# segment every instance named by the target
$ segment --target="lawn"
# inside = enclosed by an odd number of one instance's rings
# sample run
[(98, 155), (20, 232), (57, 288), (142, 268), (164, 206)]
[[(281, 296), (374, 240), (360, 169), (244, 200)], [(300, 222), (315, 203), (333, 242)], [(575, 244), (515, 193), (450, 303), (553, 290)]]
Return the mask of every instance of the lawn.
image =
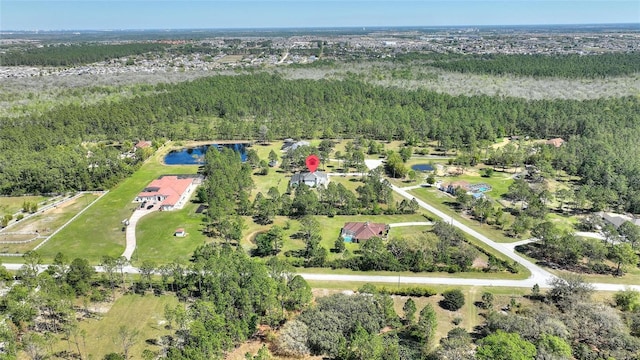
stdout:
[[(174, 307), (178, 304), (177, 297), (169, 295), (158, 296), (150, 295), (125, 295), (118, 299), (109, 310), (98, 319), (90, 319), (80, 322), (80, 329), (86, 331), (86, 347), (80, 344), (80, 348), (84, 349), (83, 353), (91, 359), (102, 359), (106, 354), (114, 352), (122, 354), (123, 348), (117, 344), (117, 334), (120, 327), (124, 325), (130, 330), (135, 330), (139, 331), (136, 342), (129, 351), (130, 359), (142, 359), (142, 353), (145, 348), (154, 351), (158, 351), (159, 347), (149, 344), (148, 340), (154, 341), (163, 335), (169, 334), (173, 331), (165, 329), (164, 310), (166, 305)], [(68, 342), (60, 340), (55, 346), (55, 350), (61, 351), (68, 350)], [(75, 344), (71, 343), (72, 348), (75, 352)]]
[[(402, 222), (408, 222), (427, 221), (422, 215), (416, 214), (411, 214), (409, 215), (360, 215), (348, 216), (344, 215), (331, 217), (322, 216), (316, 218), (320, 223), (321, 232), (320, 233), (322, 238), (321, 245), (328, 249), (333, 249), (335, 241), (338, 237), (342, 228), (346, 222), (364, 222), (368, 221), (374, 223), (382, 223), (386, 224)], [(348, 249), (352, 252), (359, 248), (359, 244), (346, 243)], [(342, 256), (339, 254), (330, 253), (329, 258), (330, 259), (335, 256)]]
[[(99, 196), (95, 194), (84, 194), (76, 199), (64, 203), (43, 213), (39, 213), (18, 223), (9, 229), (9, 233), (18, 232), (38, 232), (40, 238), (31, 242), (22, 244), (0, 244), (0, 253), (23, 253), (34, 248), (38, 244), (43, 241), (44, 237), (48, 236), (62, 226), (80, 211), (93, 202)], [(7, 238), (6, 240), (14, 241), (19, 240), (25, 240), (28, 238), (33, 238), (33, 236), (21, 236), (24, 238)]]
[(444, 181), (442, 183), (449, 183), (455, 181), (466, 181), (472, 184), (479, 183), (485, 183), (491, 186), (492, 190), (484, 194), (489, 197), (496, 200), (499, 199), (508, 192), (508, 188), (515, 181), (510, 177), (514, 174), (495, 171), (492, 176), (488, 178), (473, 174), (465, 174), (457, 176), (449, 176), (436, 179)]
[[(401, 238), (409, 235), (413, 235), (417, 233), (421, 233), (430, 230), (433, 226), (404, 226), (402, 227), (395, 227), (390, 229), (388, 236), (390, 239), (395, 238)], [(426, 219), (419, 221), (428, 221)]]
[(94, 264), (99, 263), (102, 256), (107, 255), (116, 257), (121, 255), (124, 250), (125, 234), (123, 230), (122, 221), (130, 217), (137, 205), (132, 202), (136, 195), (152, 180), (162, 175), (169, 174), (193, 174), (197, 172), (198, 166), (189, 165), (185, 166), (175, 165), (169, 166), (162, 164), (162, 155), (169, 151), (169, 147), (165, 146), (143, 164), (141, 168), (132, 175), (121, 182), (89, 209), (68, 226), (61, 231), (39, 250), (44, 262), (51, 262), (57, 253), (63, 251), (69, 258), (82, 257), (87, 259)]
[(556, 225), (559, 229), (568, 231), (573, 232), (576, 230), (576, 227), (579, 223), (579, 217), (574, 215), (560, 214), (551, 212), (546, 215), (546, 220), (550, 221)]
[[(503, 232), (488, 224), (482, 224), (479, 222), (462, 216), (448, 205), (446, 204), (455, 202), (455, 199), (434, 188), (417, 188), (408, 192), (411, 194), (453, 217), (458, 221), (468, 226), (472, 227), (477, 231), (497, 242), (503, 242), (505, 243), (518, 241), (519, 239), (505, 236)], [(505, 211), (505, 216), (508, 220), (506, 221), (509, 223), (513, 221), (512, 216)]]
[[(143, 260), (151, 260), (158, 264), (176, 261), (183, 263), (187, 262), (196, 248), (210, 240), (207, 236), (202, 233), (204, 215), (195, 213), (200, 204), (188, 203), (183, 209), (179, 210), (163, 212), (154, 212), (140, 219), (136, 228), (137, 247), (132, 257), (132, 263), (139, 266)], [(175, 237), (174, 233), (177, 228), (184, 228), (187, 233), (187, 237)]]
[(22, 196), (10, 197), (0, 196), (0, 216), (7, 214), (11, 214), (12, 215), (21, 210), (24, 202), (34, 202), (39, 203), (44, 201), (49, 198), (42, 196)]
[[(384, 223), (427, 221), (422, 215), (414, 214), (409, 215), (361, 215), (347, 216), (337, 215), (332, 218), (325, 216), (316, 216), (321, 228), (320, 234), (322, 239), (320, 244), (328, 250), (333, 249), (335, 241), (339, 235), (342, 228), (346, 222), (365, 221)], [(274, 223), (269, 225), (261, 225), (254, 223), (249, 217), (245, 218), (247, 227), (244, 232), (244, 236), (241, 244), (246, 251), (255, 248), (254, 238), (258, 233), (266, 231), (271, 227), (275, 225), (285, 227), (285, 223), (289, 223), (289, 229), (284, 231), (284, 240), (281, 255), (290, 250), (297, 250), (304, 249), (305, 245), (303, 240), (295, 238), (295, 234), (300, 230), (300, 226), (299, 221), (280, 216), (274, 218)], [(346, 248), (351, 252), (359, 249), (360, 245), (355, 243), (346, 243)], [(343, 256), (340, 254), (330, 253), (328, 259)], [(405, 233), (411, 233), (411, 228), (404, 228)], [(414, 229), (416, 232), (421, 230)]]

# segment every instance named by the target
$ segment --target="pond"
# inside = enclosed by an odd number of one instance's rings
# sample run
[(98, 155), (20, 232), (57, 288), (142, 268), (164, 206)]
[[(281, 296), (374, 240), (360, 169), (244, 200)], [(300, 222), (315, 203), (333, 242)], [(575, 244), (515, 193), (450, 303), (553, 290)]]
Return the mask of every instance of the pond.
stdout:
[(411, 167), (411, 168), (416, 171), (433, 171), (434, 169), (434, 167), (432, 165), (428, 164), (416, 164)]
[(166, 155), (164, 159), (164, 163), (170, 165), (199, 165), (204, 164), (204, 155), (209, 148), (213, 147), (217, 149), (224, 147), (230, 148), (239, 153), (242, 162), (246, 161), (247, 156), (246, 153), (246, 144), (242, 143), (235, 143), (233, 144), (211, 144), (194, 147), (186, 148), (179, 150), (173, 150)]

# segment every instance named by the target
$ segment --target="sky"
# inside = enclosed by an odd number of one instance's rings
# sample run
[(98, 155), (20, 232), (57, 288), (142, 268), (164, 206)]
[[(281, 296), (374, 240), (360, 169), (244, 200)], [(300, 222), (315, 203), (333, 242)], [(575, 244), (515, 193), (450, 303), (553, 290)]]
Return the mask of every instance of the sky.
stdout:
[(0, 30), (92, 30), (117, 29), (272, 28), (398, 26), (453, 26), (500, 25), (578, 24), (640, 23), (640, 0), (515, 0), (499, 1), (477, 0), (235, 0), (167, 0), (163, 1), (141, 0), (0, 0)]

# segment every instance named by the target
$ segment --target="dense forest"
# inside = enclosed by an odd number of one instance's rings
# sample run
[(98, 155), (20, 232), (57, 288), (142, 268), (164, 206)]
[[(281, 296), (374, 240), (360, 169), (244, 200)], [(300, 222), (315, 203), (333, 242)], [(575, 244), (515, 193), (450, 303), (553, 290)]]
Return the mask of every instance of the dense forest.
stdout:
[(90, 43), (86, 44), (63, 44), (47, 45), (43, 47), (24, 49), (12, 49), (3, 53), (0, 57), (0, 66), (76, 66), (101, 61), (105, 61), (133, 55), (139, 55), (164, 50), (169, 45), (158, 43), (139, 43), (117, 44), (97, 44)]
[(640, 53), (632, 52), (630, 53), (608, 53), (597, 55), (579, 55), (575, 54), (561, 55), (547, 55), (535, 54), (531, 55), (511, 54), (458, 55), (426, 54), (411, 53), (398, 55), (398, 59), (402, 61), (415, 60), (429, 60), (429, 65), (447, 70), (465, 73), (489, 74), (496, 75), (509, 74), (521, 76), (544, 77), (557, 77), (578, 79), (583, 78), (600, 78), (633, 74), (640, 72)]
[(83, 106), (77, 105), (61, 106), (45, 114), (0, 119), (0, 192), (4, 194), (32, 193), (110, 187), (116, 177), (126, 176), (128, 171), (116, 171), (122, 162), (105, 148), (105, 165), (89, 166), (93, 161), (82, 142), (121, 141), (140, 139), (236, 139), (259, 138), (259, 128), (266, 125), (272, 138), (293, 137), (353, 138), (358, 137), (383, 140), (436, 141), (443, 150), (480, 151), (500, 137), (511, 135), (526, 135), (536, 138), (562, 137), (569, 142), (553, 153), (550, 160), (557, 168), (582, 177), (582, 182), (611, 193), (612, 208), (640, 213), (640, 148), (637, 141), (640, 137), (640, 100), (635, 97), (578, 101), (574, 100), (550, 100), (528, 101), (521, 99), (480, 96), (453, 96), (421, 90), (414, 91), (380, 87), (353, 80), (336, 81), (286, 80), (277, 75), (255, 74), (244, 76), (218, 76), (177, 84), (155, 84), (155, 93), (114, 102)]

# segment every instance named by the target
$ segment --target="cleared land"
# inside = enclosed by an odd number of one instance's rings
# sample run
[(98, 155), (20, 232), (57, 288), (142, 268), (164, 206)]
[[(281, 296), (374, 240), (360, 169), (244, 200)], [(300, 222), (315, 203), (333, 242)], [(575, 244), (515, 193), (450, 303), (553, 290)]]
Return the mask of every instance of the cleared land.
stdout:
[(197, 172), (198, 166), (168, 166), (161, 163), (162, 157), (170, 149), (166, 146), (146, 162), (131, 176), (123, 181), (67, 227), (61, 231), (39, 250), (45, 262), (51, 262), (58, 252), (64, 251), (69, 258), (82, 257), (95, 264), (99, 263), (103, 255), (119, 257), (124, 249), (125, 237), (122, 221), (128, 219), (137, 205), (132, 202), (136, 195), (152, 180), (162, 175), (169, 174), (193, 174)]
[[(172, 331), (164, 328), (167, 324), (163, 314), (166, 305), (174, 307), (178, 304), (177, 297), (170, 295), (155, 296), (151, 295), (124, 295), (108, 308), (109, 304), (104, 304), (104, 314), (99, 313), (97, 318), (84, 320), (80, 324), (80, 330), (86, 331), (85, 344), (79, 344), (84, 355), (94, 359), (101, 359), (107, 354), (113, 352), (122, 354), (122, 346), (118, 344), (118, 332), (121, 326), (125, 326), (130, 331), (139, 331), (136, 342), (129, 351), (131, 359), (142, 359), (142, 353), (144, 349), (159, 350), (159, 346), (149, 345), (148, 341), (155, 341), (161, 336), (170, 334)], [(67, 342), (60, 339), (53, 350), (62, 351), (69, 349)], [(72, 342), (71, 346), (76, 347)]]
[(21, 210), (25, 202), (34, 202), (38, 204), (48, 199), (47, 197), (41, 196), (26, 196), (8, 197), (2, 196), (0, 199), (0, 215), (8, 214), (12, 215)]
[(25, 219), (0, 234), (0, 241), (21, 241), (35, 238), (35, 240), (27, 243), (5, 244), (0, 244), (0, 254), (23, 253), (32, 249), (72, 218), (79, 212), (93, 202), (99, 195), (87, 193), (73, 200), (65, 202), (55, 207)]

